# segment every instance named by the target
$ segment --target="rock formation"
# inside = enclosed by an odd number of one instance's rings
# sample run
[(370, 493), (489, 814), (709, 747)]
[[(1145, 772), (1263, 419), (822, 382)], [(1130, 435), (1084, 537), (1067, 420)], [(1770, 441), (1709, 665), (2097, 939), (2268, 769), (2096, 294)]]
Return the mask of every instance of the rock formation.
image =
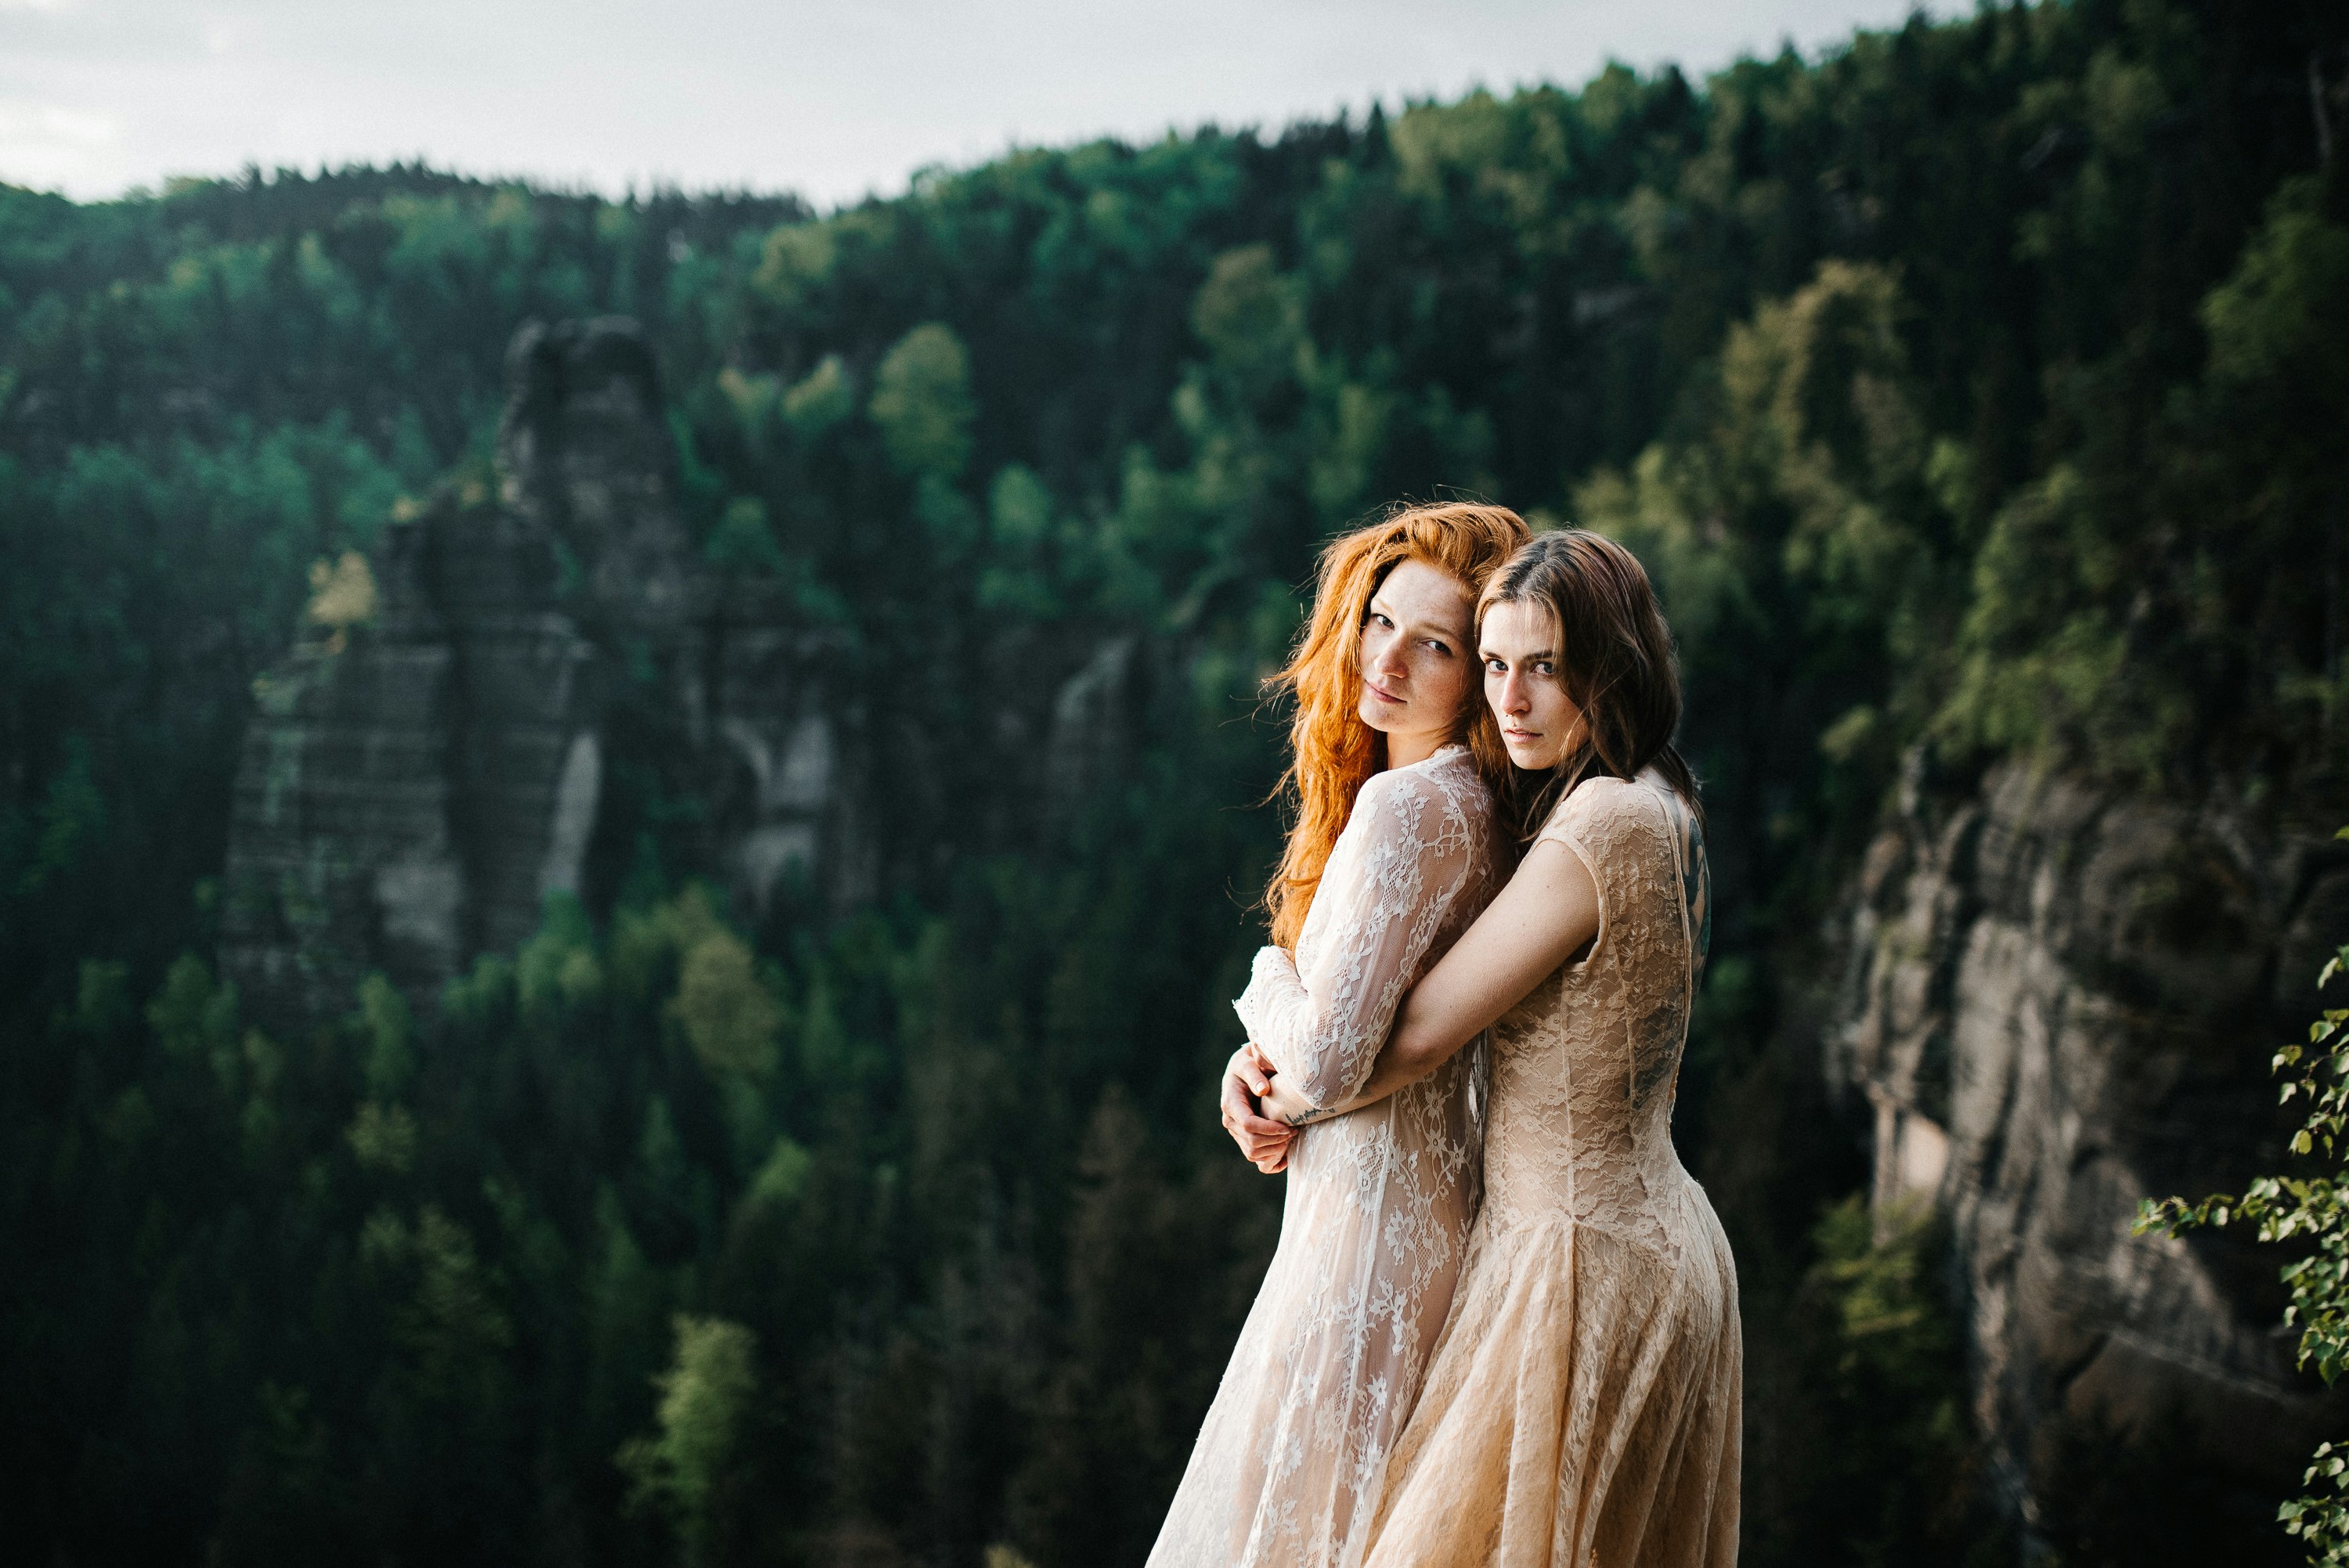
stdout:
[(697, 866), (732, 875), (755, 907), (792, 864), (832, 869), (836, 892), (854, 892), (855, 856), (827, 853), (845, 820), (838, 743), (822, 697), (823, 639), (793, 625), (770, 595), (728, 591), (695, 556), (669, 495), (671, 455), (652, 356), (634, 323), (611, 318), (523, 329), (511, 347), (494, 500), (481, 482), (449, 484), (417, 514), (392, 521), (363, 570), (373, 584), (372, 613), (338, 624), (315, 619), (289, 658), (262, 677), (237, 779), (220, 958), (258, 1016), (287, 1024), (347, 1008), (357, 978), (380, 968), (423, 1007), (481, 952), (510, 951), (535, 930), (549, 894), (575, 892), (628, 855), (610, 807), (616, 748), (715, 804)]
[[(657, 826), (669, 874), (710, 877), (729, 886), (744, 919), (763, 919), (790, 885), (835, 912), (871, 901), (883, 887), (936, 876), (963, 848), (1032, 844), (1053, 822), (1070, 820), (1130, 762), (1154, 659), (1133, 637), (1075, 627), (991, 634), (952, 625), (884, 676), (883, 701), (926, 703), (875, 767), (862, 717), (871, 694), (842, 671), (841, 632), (809, 623), (781, 577), (724, 572), (701, 558), (672, 498), (674, 458), (653, 356), (633, 322), (607, 319), (523, 327), (511, 346), (494, 477), (449, 482), (323, 591), (292, 654), (260, 679), (236, 783), (219, 957), (255, 1016), (285, 1028), (347, 1010), (360, 977), (382, 970), (425, 1012), (480, 954), (511, 952), (536, 930), (550, 894), (574, 893), (604, 913)], [(936, 693), (922, 689), (938, 669), (981, 672)]]
[(2008, 765), (1955, 810), (1933, 808), (1911, 784), (1896, 820), (1871, 846), (1848, 929), (1852, 959), (1840, 1034), (1828, 1045), (1831, 1077), (1874, 1107), (1876, 1211), (1888, 1223), (1905, 1205), (1935, 1202), (1951, 1225), (1976, 1420), (1991, 1440), (1993, 1473), (2027, 1528), (2054, 1487), (2068, 1448), (2182, 1426), (2208, 1465), (2274, 1499), (2322, 1438), (2341, 1436), (2345, 1408), (2292, 1366), (2295, 1336), (2282, 1330), (2278, 1253), (2234, 1233), (2181, 1242), (2129, 1235), (2139, 1197), (2228, 1190), (2282, 1161), (2284, 1127), (2268, 1067), (2276, 1045), (2304, 1037), (2323, 957), (2349, 934), (2349, 851), (2326, 840), (2274, 833), (2249, 808), (2188, 808), (2091, 789)]

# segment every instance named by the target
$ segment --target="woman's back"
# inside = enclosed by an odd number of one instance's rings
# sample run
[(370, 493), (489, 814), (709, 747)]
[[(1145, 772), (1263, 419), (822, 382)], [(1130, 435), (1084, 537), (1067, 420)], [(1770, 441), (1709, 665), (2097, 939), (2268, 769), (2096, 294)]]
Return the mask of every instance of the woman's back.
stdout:
[(1688, 806), (1653, 776), (1586, 779), (1560, 805), (1536, 841), (1556, 841), (1584, 862), (1598, 888), (1600, 925), (1588, 948), (1537, 985), (1495, 1028), (1484, 1199), (1454, 1305), (1411, 1422), (1397, 1443), (1368, 1555), (1372, 1568), (1727, 1568), (1735, 1559), (1738, 1517), (1742, 1357), (1733, 1264), (1716, 1216), (1671, 1145), (1671, 1107), (1705, 938), (1707, 892), (1701, 841)]
[(1673, 1091), (1707, 934), (1708, 896), (1702, 840), (1688, 805), (1651, 775), (1631, 781), (1602, 777), (1585, 781), (1558, 806), (1536, 840), (1559, 842), (1581, 858), (1599, 887), (1602, 924), (1587, 954), (1561, 966), (1500, 1020), (1494, 1032), (1493, 1108), (1486, 1158), (1496, 1225), (1571, 1219), (1657, 1246), (1671, 1243), (1670, 1224), (1682, 1211), (1682, 1173), (1670, 1138)]

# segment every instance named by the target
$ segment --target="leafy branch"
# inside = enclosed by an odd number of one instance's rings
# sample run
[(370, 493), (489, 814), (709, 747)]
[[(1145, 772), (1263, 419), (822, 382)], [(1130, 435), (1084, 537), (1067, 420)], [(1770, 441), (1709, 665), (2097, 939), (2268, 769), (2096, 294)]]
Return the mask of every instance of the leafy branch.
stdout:
[[(2271, 1072), (2289, 1076), (2280, 1089), (2280, 1104), (2302, 1099), (2308, 1114), (2289, 1145), (2297, 1157), (2323, 1156), (2334, 1173), (2306, 1178), (2273, 1175), (2256, 1177), (2240, 1195), (2218, 1193), (2191, 1203), (2178, 1197), (2142, 1201), (2132, 1233), (2178, 1236), (2199, 1229), (2252, 1223), (2262, 1243), (2313, 1240), (2316, 1251), (2280, 1270), (2292, 1295), (2283, 1321), (2301, 1331), (2296, 1364), (2333, 1384), (2349, 1366), (2349, 1184), (2341, 1146), (2349, 1140), (2349, 1008), (2330, 1008), (2310, 1026), (2307, 1044), (2283, 1047), (2272, 1058)], [(2303, 1478), (2304, 1494), (2281, 1504), (2278, 1516), (2289, 1533), (2300, 1539), (2319, 1568), (2349, 1568), (2349, 1442), (2320, 1444)], [(2320, 990), (2349, 968), (2349, 944), (2324, 965), (2316, 982)]]

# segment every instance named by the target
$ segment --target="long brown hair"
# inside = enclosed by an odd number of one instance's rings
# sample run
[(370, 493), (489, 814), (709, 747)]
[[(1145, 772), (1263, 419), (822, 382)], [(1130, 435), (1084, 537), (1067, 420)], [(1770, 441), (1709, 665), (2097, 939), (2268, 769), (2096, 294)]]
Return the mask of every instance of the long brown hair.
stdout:
[[(1291, 799), (1295, 814), (1284, 853), (1265, 894), (1274, 944), (1293, 949), (1330, 855), (1363, 783), (1384, 764), (1383, 738), (1361, 719), (1360, 635), (1371, 599), (1389, 572), (1403, 560), (1420, 559), (1464, 583), (1473, 596), (1531, 532), (1520, 517), (1504, 507), (1458, 502), (1397, 506), (1378, 521), (1336, 539), (1320, 554), (1314, 607), (1287, 665), (1266, 683), (1269, 693), (1293, 693), (1296, 707), (1290, 726), (1292, 758), (1277, 791)], [(1510, 771), (1495, 721), (1473, 685), (1454, 739), (1464, 739), (1488, 779), (1502, 780)], [(1474, 669), (1474, 646), (1460, 650)]]
[(1578, 528), (1538, 535), (1520, 549), (1487, 582), (1476, 608), (1478, 628), (1492, 606), (1507, 602), (1545, 606), (1553, 620), (1559, 679), (1584, 718), (1585, 738), (1548, 770), (1513, 773), (1508, 806), (1521, 839), (1537, 832), (1558, 799), (1584, 778), (1595, 775), (1630, 779), (1652, 766), (1702, 820), (1698, 780), (1671, 741), (1682, 707), (1673, 642), (1646, 572), (1631, 552), (1603, 535)]

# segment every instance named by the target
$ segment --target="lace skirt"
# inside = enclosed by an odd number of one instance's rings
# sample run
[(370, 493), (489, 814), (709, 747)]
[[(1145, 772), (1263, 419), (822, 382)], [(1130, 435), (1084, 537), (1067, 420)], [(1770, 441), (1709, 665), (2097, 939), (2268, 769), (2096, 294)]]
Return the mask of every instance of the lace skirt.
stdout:
[(1557, 1217), (1477, 1228), (1454, 1306), (1409, 1425), (1396, 1445), (1367, 1554), (1371, 1568), (1732, 1568), (1737, 1553), (1742, 1427), (1742, 1346), (1733, 1267), (1725, 1237), (1702, 1190), (1683, 1174), (1684, 1190), (1665, 1222), (1668, 1243)]
[(1478, 1168), (1466, 1089), (1475, 1068), (1466, 1052), (1429, 1079), (1364, 1110), (1305, 1129), (1291, 1161), (1280, 1243), (1242, 1333), (1148, 1563), (1154, 1568), (1349, 1568), (1359, 1563), (1389, 1455), (1408, 1415), (1456, 1284), (1475, 1202)]

